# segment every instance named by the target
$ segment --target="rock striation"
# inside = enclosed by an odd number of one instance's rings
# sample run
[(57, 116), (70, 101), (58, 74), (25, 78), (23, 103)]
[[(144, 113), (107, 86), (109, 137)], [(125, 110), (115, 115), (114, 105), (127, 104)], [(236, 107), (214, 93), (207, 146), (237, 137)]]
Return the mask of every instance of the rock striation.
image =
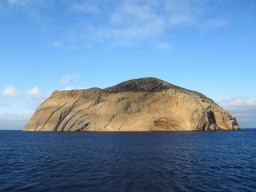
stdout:
[(161, 80), (154, 78), (142, 78), (123, 82), (117, 85), (105, 89), (95, 88), (84, 90), (56, 91), (46, 100), (39, 106), (23, 130), (26, 131), (180, 131), (203, 130), (239, 130), (239, 126), (235, 118), (219, 106), (212, 100), (200, 93), (182, 88)]

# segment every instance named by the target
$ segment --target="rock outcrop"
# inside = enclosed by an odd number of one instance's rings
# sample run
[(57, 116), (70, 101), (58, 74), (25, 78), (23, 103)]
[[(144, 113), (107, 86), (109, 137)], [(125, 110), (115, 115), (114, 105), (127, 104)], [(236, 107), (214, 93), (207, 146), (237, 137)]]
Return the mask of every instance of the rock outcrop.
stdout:
[(84, 90), (56, 91), (45, 101), (40, 105), (27, 124), (24, 128), (24, 131), (180, 131), (203, 130), (238, 130), (239, 126), (235, 118), (219, 106), (212, 100), (200, 93), (182, 88), (155, 78), (142, 78), (140, 79), (130, 80), (105, 89), (95, 88)]

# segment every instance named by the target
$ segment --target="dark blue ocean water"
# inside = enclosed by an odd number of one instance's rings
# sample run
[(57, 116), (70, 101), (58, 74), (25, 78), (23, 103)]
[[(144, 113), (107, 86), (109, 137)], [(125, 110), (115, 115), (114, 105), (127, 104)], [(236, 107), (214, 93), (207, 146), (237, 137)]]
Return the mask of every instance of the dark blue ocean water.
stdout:
[(140, 133), (48, 133), (13, 131), (0, 131), (0, 191), (69, 191), (146, 191), (208, 191), (256, 191), (256, 129), (245, 129), (240, 131), (220, 132), (178, 132), (172, 133), (168, 132)]

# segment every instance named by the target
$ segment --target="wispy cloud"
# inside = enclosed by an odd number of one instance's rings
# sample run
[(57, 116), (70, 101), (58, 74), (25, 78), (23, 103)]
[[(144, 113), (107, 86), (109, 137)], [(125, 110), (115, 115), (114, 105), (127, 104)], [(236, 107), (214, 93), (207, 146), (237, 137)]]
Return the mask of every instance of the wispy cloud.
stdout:
[(201, 14), (202, 14), (204, 6), (205, 3), (199, 1), (179, 0), (181, 1), (169, 0), (171, 1), (166, 1), (163, 5), (168, 23), (169, 24), (173, 27), (179, 25), (190, 25), (196, 23), (196, 22)]
[(0, 91), (0, 97), (18, 97), (22, 95), (16, 90), (14, 86), (10, 85), (8, 86), (4, 89), (5, 90)]
[(69, 73), (71, 74), (66, 74), (61, 77), (60, 78), (58, 81), (59, 84), (61, 85), (65, 85), (69, 83), (70, 81), (79, 77), (79, 74), (73, 73)]
[[(56, 5), (56, 1), (48, 0), (37, 1), (29, 0), (8, 0), (9, 5), (19, 7), (36, 10), (46, 8), (50, 8), (61, 4), (63, 8), (64, 16), (70, 16), (70, 18), (74, 18), (73, 22), (67, 22), (61, 27), (58, 26), (58, 18), (51, 17), (43, 12), (38, 11), (39, 17), (35, 17), (43, 29), (52, 25), (44, 20), (50, 21), (55, 20), (56, 28), (51, 36), (53, 37), (51, 45), (56, 48), (67, 48), (72, 49), (80, 47), (86, 47), (98, 43), (107, 46), (131, 46), (145, 43), (152, 44), (152, 38), (156, 42), (163, 38), (166, 33), (170, 34), (177, 27), (193, 27), (198, 30), (206, 30), (218, 29), (225, 26), (229, 23), (226, 18), (204, 17), (204, 14), (210, 9), (210, 5), (209, 1), (191, 0), (162, 0), (156, 1), (140, 0), (100, 1), (102, 0), (87, 1), (83, 0), (65, 1), (59, 1)], [(54, 38), (54, 33), (57, 36)], [(44, 22), (41, 21), (43, 17)]]
[(25, 125), (28, 121), (32, 114), (30, 113), (2, 113), (4, 114), (0, 114), (0, 129), (5, 130), (5, 129), (8, 130), (12, 129), (15, 130), (21, 130)]
[(13, 121), (18, 120), (27, 120), (31, 117), (31, 113), (2, 113), (4, 114), (0, 114), (0, 121), (3, 120)]
[(36, 87), (32, 87), (32, 88), (27, 90), (26, 94), (30, 97), (26, 104), (26, 108), (32, 110), (30, 109), (35, 110), (39, 105), (40, 104), (52, 93), (48, 93), (42, 92), (38, 86), (34, 86)]
[(238, 98), (233, 98), (224, 100), (220, 103), (223, 105), (230, 108), (234, 108), (249, 107), (256, 107), (256, 97), (236, 97)]
[(204, 21), (199, 27), (199, 29), (205, 31), (209, 31), (221, 28), (227, 26), (229, 23), (227, 19), (209, 19), (211, 20)]
[(72, 42), (67, 42), (66, 40), (65, 44), (63, 41), (55, 40), (53, 42), (52, 40), (51, 46), (55, 48), (66, 49), (73, 50), (78, 49), (78, 46), (74, 43), (71, 41)]
[(30, 0), (9, 0), (7, 1), (9, 5), (14, 6), (27, 6), (32, 5), (30, 4), (34, 1)]
[(63, 89), (65, 90), (71, 90), (75, 89), (71, 86), (68, 86)]
[(41, 100), (46, 98), (49, 94), (43, 93), (41, 91), (38, 86), (36, 86), (28, 90), (27, 91), (27, 95), (33, 97), (33, 98)]
[(1, 101), (0, 106), (1, 108), (5, 107), (9, 107), (11, 105), (7, 103), (2, 103)]
[(171, 50), (173, 48), (170, 43), (166, 42), (160, 42), (156, 44), (156, 48), (162, 50)]
[(81, 86), (76, 87), (70, 86), (68, 86), (63, 89), (65, 90), (74, 90), (83, 89), (87, 89)]
[(75, 12), (81, 13), (85, 13), (95, 15), (100, 15), (102, 13), (101, 9), (97, 6), (91, 3), (93, 3), (96, 1), (83, 1), (81, 2), (73, 2), (73, 4), (71, 6), (71, 10)]
[[(135, 45), (142, 43), (149, 39), (157, 39), (167, 33), (172, 33), (173, 28), (181, 26), (198, 28), (199, 25), (200, 27), (208, 30), (221, 28), (228, 24), (228, 20), (212, 18), (207, 19), (203, 17), (206, 7), (207, 7), (205, 2), (194, 0), (196, 1), (182, 0), (178, 1), (174, 0), (164, 1), (128, 0), (122, 0), (117, 3), (113, 3), (113, 5), (106, 10), (101, 12), (101, 21), (100, 25), (88, 22), (78, 32), (76, 37), (82, 41), (86, 42), (95, 41), (99, 43), (103, 43), (109, 45), (116, 45), (120, 46)], [(91, 6), (81, 3), (76, 2), (75, 6), (81, 10), (86, 6), (85, 10)], [(98, 3), (93, 5), (98, 7), (102, 5)]]
[(240, 124), (244, 127), (256, 127), (256, 97), (239, 97), (235, 98), (232, 98), (223, 100), (219, 102), (220, 106), (227, 110), (235, 116), (238, 120)]
[(13, 7), (29, 9), (32, 7), (38, 9), (45, 7), (47, 7), (51, 6), (53, 2), (51, 1), (53, 0), (42, 0), (38, 1), (32, 0), (7, 0), (7, 4), (11, 7)]
[(63, 48), (65, 46), (63, 42), (61, 41), (54, 40), (51, 44), (53, 47), (58, 48)]
[(86, 30), (82, 32), (84, 39), (89, 40), (95, 40), (99, 42), (111, 42), (112, 45), (135, 45), (146, 40), (150, 38), (155, 38), (159, 37), (164, 34), (169, 30), (178, 25), (187, 25), (191, 23), (196, 20), (199, 13), (200, 6), (198, 7), (186, 0), (176, 1), (172, 0), (168, 1), (158, 1), (156, 2), (140, 0), (141, 1), (129, 0), (124, 0), (112, 8), (113, 9), (104, 15), (105, 19), (103, 25), (100, 26), (88, 25)]
[(103, 34), (98, 34), (98, 37), (116, 41), (116, 43), (120, 42), (123, 44), (133, 41), (143, 40), (155, 36), (160, 35), (164, 30), (165, 26), (165, 22), (164, 18), (159, 15), (154, 9), (153, 5), (144, 2), (141, 4), (137, 1), (123, 1), (109, 16), (109, 25), (103, 31), (108, 32)]

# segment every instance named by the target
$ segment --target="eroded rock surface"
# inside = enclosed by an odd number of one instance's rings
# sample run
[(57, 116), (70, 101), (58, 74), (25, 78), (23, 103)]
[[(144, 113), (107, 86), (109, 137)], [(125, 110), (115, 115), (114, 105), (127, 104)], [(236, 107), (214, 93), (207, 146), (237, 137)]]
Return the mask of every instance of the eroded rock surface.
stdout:
[(155, 78), (142, 78), (140, 79), (130, 80), (105, 89), (95, 88), (84, 90), (56, 91), (45, 101), (40, 105), (24, 128), (25, 131), (178, 131), (201, 130), (238, 130), (239, 126), (235, 118), (219, 106), (212, 100), (200, 93), (179, 87)]

